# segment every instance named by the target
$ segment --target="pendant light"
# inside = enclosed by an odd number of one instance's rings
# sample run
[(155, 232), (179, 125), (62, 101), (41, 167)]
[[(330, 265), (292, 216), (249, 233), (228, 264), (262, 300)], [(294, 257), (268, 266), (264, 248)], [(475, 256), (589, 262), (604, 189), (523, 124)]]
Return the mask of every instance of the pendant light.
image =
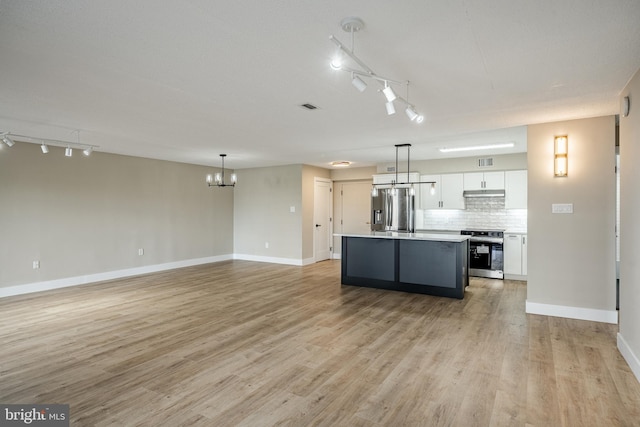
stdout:
[(225, 183), (225, 173), (224, 160), (227, 155), (225, 154), (220, 154), (222, 166), (221, 167), (222, 171), (214, 175), (208, 174), (206, 178), (206, 181), (209, 187), (213, 186), (222, 187), (234, 187), (237, 182), (237, 176), (234, 172), (230, 176), (230, 183)]

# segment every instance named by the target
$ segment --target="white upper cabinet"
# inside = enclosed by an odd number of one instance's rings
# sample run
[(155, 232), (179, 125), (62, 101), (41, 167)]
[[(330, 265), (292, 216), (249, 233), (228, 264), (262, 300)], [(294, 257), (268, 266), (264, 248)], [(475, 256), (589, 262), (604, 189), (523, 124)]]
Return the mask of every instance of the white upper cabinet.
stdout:
[(505, 209), (527, 209), (527, 186), (528, 179), (526, 170), (519, 170), (515, 171), (505, 171)]
[(424, 210), (433, 209), (439, 209), (441, 201), (441, 192), (442, 188), (441, 186), (440, 175), (423, 175), (420, 177), (420, 181), (425, 182), (431, 181), (435, 182), (435, 188), (433, 194), (431, 191), (431, 186), (427, 184), (422, 184), (420, 187), (420, 203), (419, 208)]
[(494, 190), (500, 190), (505, 189), (505, 176), (504, 171), (492, 172), (478, 172), (464, 173), (464, 190), (483, 190), (487, 189)]
[(430, 209), (465, 209), (465, 201), (463, 195), (463, 174), (459, 173), (454, 174), (432, 175), (422, 175), (419, 180), (423, 182), (430, 181), (435, 182), (435, 190), (433, 194), (431, 192), (431, 186), (427, 184), (421, 184), (420, 208), (425, 210)]

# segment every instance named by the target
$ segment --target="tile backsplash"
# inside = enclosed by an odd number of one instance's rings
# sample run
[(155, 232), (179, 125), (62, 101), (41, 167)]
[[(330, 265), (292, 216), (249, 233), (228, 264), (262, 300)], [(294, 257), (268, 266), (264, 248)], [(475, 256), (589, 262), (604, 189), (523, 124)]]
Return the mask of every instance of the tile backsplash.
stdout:
[(494, 229), (503, 229), (513, 232), (527, 232), (527, 209), (505, 209), (505, 199), (498, 197), (489, 197), (485, 198), (465, 198), (466, 210), (445, 210), (447, 209), (417, 211), (416, 228), (430, 230)]

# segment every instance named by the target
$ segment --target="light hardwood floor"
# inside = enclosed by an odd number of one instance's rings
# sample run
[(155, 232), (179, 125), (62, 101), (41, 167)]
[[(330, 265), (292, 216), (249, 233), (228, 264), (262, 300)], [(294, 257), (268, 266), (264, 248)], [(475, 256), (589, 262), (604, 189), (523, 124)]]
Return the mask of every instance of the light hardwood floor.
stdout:
[(69, 403), (73, 426), (272, 426), (640, 426), (640, 386), (616, 348), (616, 325), (524, 314), (526, 286), (523, 282), (473, 279), (464, 299), (460, 300), (340, 285), (340, 261), (327, 261), (303, 268), (242, 261), (229, 261), (90, 285), (0, 299), (0, 403)]

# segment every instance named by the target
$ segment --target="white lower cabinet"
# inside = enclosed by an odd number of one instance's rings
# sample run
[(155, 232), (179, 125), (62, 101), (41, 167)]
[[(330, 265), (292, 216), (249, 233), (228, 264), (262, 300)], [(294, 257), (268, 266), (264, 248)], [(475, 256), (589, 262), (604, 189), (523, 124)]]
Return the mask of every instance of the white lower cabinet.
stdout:
[(504, 259), (504, 270), (505, 278), (520, 279), (524, 279), (527, 274), (527, 235), (522, 233), (504, 233), (504, 245), (503, 249)]

